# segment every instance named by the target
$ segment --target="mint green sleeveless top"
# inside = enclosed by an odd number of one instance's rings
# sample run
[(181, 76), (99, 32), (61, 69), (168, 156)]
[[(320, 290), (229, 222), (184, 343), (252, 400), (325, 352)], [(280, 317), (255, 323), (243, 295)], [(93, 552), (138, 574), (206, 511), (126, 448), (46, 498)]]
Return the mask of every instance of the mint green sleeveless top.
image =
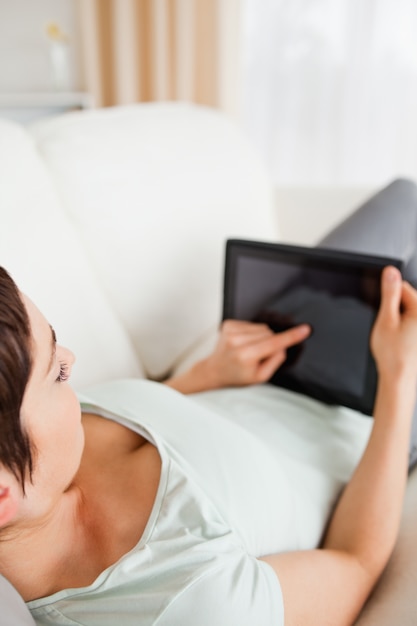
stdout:
[[(182, 626), (278, 626), (284, 623), (284, 608), (279, 580), (271, 567), (255, 557), (274, 552), (312, 548), (317, 545), (334, 501), (353, 469), (369, 434), (369, 420), (335, 409), (326, 415), (326, 407), (286, 391), (259, 387), (202, 394), (186, 397), (162, 385), (148, 381), (128, 380), (98, 386), (79, 396), (83, 410), (93, 412), (123, 424), (144, 436), (157, 447), (162, 461), (160, 481), (154, 505), (144, 533), (134, 548), (106, 570), (88, 587), (64, 590), (49, 597), (29, 602), (28, 607), (39, 625), (131, 626), (135, 625)], [(308, 419), (315, 424), (317, 441), (300, 434)], [(287, 415), (281, 422), (271, 412), (271, 406)], [(336, 451), (324, 462), (324, 445), (331, 451), (336, 444)], [(288, 415), (290, 411), (295, 428), (288, 429)], [(290, 455), (289, 441), (296, 452)]]

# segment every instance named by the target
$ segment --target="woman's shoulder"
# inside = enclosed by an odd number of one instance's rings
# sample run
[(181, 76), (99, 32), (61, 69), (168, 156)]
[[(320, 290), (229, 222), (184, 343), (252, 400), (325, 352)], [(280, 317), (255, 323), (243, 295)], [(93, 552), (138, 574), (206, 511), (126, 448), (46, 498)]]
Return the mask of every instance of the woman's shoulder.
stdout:
[(135, 451), (147, 442), (146, 438), (125, 425), (111, 419), (106, 418), (93, 412), (83, 412), (82, 416), (82, 420), (85, 436), (85, 453), (89, 455), (94, 454), (94, 456), (104, 454), (106, 455), (110, 454), (129, 453)]

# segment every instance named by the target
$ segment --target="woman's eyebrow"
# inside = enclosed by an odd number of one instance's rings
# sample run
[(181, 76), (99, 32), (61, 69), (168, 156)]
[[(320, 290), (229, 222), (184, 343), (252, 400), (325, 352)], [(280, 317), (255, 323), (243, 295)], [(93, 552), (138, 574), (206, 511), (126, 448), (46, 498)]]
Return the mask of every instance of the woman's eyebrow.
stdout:
[(51, 355), (48, 367), (47, 374), (51, 370), (53, 363), (56, 351), (56, 341), (57, 343), (55, 331), (51, 325), (48, 326), (50, 326), (51, 334)]

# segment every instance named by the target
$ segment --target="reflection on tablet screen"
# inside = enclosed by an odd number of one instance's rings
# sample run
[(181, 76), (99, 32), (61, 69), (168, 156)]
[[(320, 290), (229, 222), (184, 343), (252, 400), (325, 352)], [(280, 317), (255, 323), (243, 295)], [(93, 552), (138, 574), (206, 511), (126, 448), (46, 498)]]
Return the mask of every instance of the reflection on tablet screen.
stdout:
[(326, 387), (335, 391), (341, 390), (358, 397), (363, 395), (367, 365), (368, 340), (374, 317), (374, 310), (368, 305), (351, 296), (333, 296), (324, 290), (318, 291), (309, 287), (297, 286), (288, 290), (258, 313), (254, 321), (266, 322), (276, 333), (301, 323), (308, 323), (312, 329), (312, 333), (306, 341), (289, 349), (287, 359), (283, 366), (283, 370), (300, 380)]

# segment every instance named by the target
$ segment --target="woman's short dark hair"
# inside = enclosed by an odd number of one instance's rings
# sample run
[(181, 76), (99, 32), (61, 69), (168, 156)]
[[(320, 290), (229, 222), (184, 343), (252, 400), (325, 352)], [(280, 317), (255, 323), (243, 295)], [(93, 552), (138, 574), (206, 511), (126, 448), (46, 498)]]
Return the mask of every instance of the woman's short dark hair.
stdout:
[(30, 375), (32, 366), (31, 353), (32, 342), (30, 324), (26, 310), (15, 283), (7, 272), (0, 266), (0, 465), (10, 470), (20, 482), (23, 490), (26, 476), (31, 477), (33, 469), (33, 458), (30, 440), (21, 423), (20, 414), (23, 397)]

